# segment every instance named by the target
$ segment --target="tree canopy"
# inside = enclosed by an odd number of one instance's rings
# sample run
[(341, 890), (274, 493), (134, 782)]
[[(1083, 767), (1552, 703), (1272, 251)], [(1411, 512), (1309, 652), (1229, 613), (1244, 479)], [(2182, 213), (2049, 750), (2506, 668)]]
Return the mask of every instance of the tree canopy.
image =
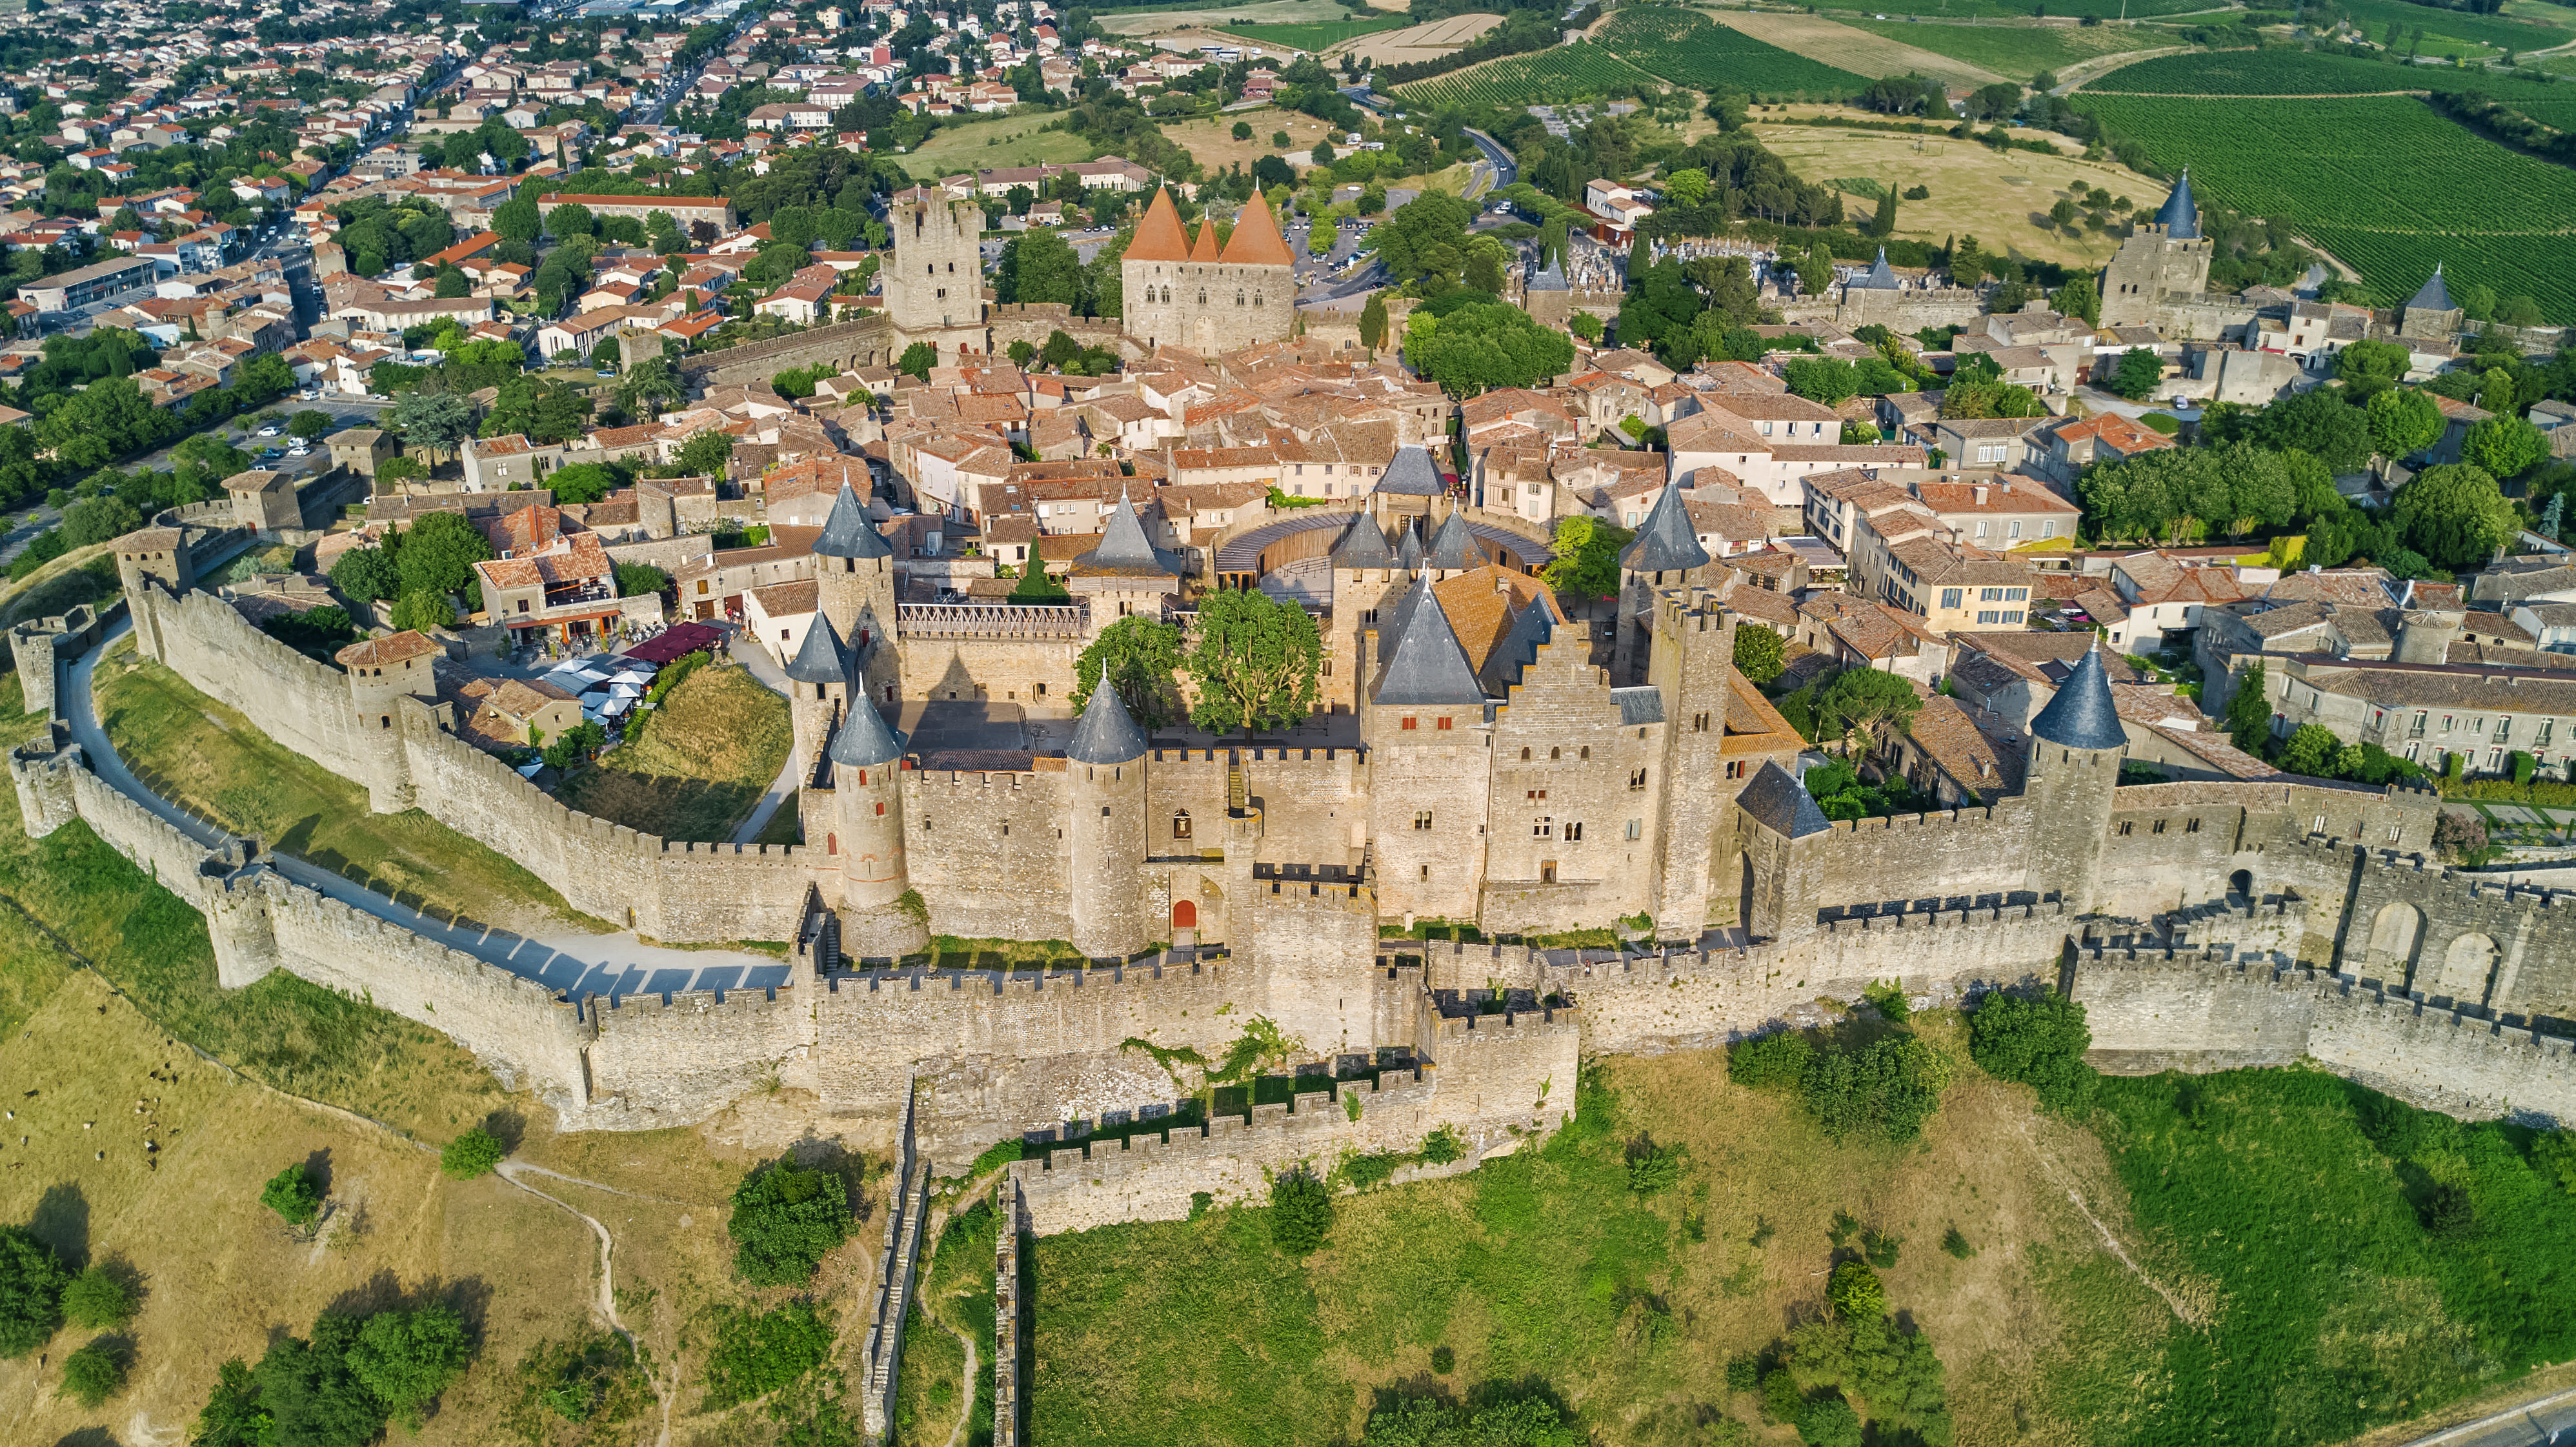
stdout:
[(1133, 722), (1150, 731), (1182, 717), (1185, 711), (1178, 696), (1176, 678), (1182, 663), (1181, 629), (1138, 614), (1111, 623), (1076, 659), (1077, 685), (1070, 704), (1079, 713), (1106, 673)]
[(1527, 387), (1568, 372), (1573, 362), (1573, 345), (1565, 333), (1541, 325), (1518, 308), (1496, 302), (1459, 307), (1442, 317), (1420, 310), (1407, 320), (1405, 360), (1455, 397), (1470, 397), (1495, 387)]
[(1182, 665), (1197, 683), (1198, 700), (1189, 713), (1193, 727), (1217, 735), (1289, 727), (1303, 720), (1315, 707), (1322, 652), (1321, 639), (1313, 618), (1295, 603), (1276, 600), (1257, 590), (1223, 589), (1202, 598), (1191, 647)]
[(2515, 533), (2519, 519), (2491, 473), (2466, 463), (2429, 467), (2396, 492), (2393, 517), (2409, 546), (2422, 553), (2435, 567), (2456, 571), (2480, 566)]
[(819, 1169), (803, 1169), (785, 1160), (754, 1169), (734, 1192), (728, 1230), (736, 1245), (735, 1268), (744, 1280), (755, 1286), (794, 1286), (810, 1280), (823, 1257), (845, 1240), (851, 1228), (851, 1214), (846, 1190), (839, 1178)]

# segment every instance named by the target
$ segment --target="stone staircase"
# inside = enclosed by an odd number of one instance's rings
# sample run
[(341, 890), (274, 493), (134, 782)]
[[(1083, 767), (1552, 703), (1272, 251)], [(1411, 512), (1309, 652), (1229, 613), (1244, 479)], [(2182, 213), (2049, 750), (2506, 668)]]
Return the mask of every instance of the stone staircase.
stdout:
[(897, 1215), (890, 1224), (888, 1245), (879, 1265), (872, 1322), (863, 1351), (867, 1377), (863, 1408), (865, 1430), (872, 1439), (884, 1440), (891, 1424), (891, 1407), (898, 1378), (903, 1330), (929, 1209), (930, 1164), (917, 1153), (915, 1142), (915, 1107), (909, 1091), (899, 1147), (898, 1176), (902, 1184), (894, 1202)]

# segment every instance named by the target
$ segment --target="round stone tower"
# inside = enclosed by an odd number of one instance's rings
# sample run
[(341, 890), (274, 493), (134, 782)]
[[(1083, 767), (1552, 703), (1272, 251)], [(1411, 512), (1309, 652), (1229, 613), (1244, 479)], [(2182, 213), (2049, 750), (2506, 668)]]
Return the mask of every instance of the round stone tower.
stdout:
[(1068, 747), (1068, 881), (1074, 946), (1092, 957), (1121, 956), (1140, 947), (1153, 931), (1144, 915), (1138, 871), (1146, 855), (1146, 738), (1134, 724), (1113, 686), (1096, 686)]
[(2113, 796), (2128, 744), (2096, 642), (2030, 725), (2033, 738), (2023, 793), (2030, 802), (2032, 821), (2025, 887), (2045, 897), (2055, 895), (2074, 913), (2095, 904), (2103, 854), (2113, 811)]
[(352, 740), (355, 751), (364, 757), (371, 810), (382, 813), (402, 812), (413, 804), (398, 700), (407, 695), (434, 701), (437, 694), (433, 660), (442, 652), (437, 644), (417, 631), (406, 630), (344, 646), (334, 657), (344, 670), (354, 712)]
[(894, 644), (897, 596), (892, 547), (876, 530), (852, 488), (845, 481), (813, 549), (818, 561), (819, 608), (822, 617), (830, 622), (847, 651), (847, 674), (856, 690), (882, 706), (900, 695), (900, 656)]
[(863, 956), (899, 956), (928, 943), (927, 920), (905, 901), (910, 889), (906, 860), (902, 785), (904, 738), (889, 728), (876, 707), (864, 698), (853, 698), (827, 752), (834, 803), (833, 826), (823, 841), (826, 867), (838, 866), (845, 953)]
[(797, 651), (784, 670), (790, 682), (791, 719), (797, 760), (808, 777), (818, 770), (833, 729), (847, 705), (849, 672), (848, 655), (828, 613), (817, 613)]

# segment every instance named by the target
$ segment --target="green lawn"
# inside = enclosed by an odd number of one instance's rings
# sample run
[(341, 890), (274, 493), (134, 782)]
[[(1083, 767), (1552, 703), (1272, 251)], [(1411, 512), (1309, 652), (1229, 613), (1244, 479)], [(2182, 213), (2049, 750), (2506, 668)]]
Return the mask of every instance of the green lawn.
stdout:
[(579, 919), (553, 890), (522, 867), (416, 809), (390, 815), (369, 812), (367, 790), (271, 740), (244, 716), (201, 693), (166, 667), (138, 658), (130, 640), (119, 644), (94, 670), (95, 703), (103, 728), (127, 764), (156, 791), (237, 833), (256, 836), (287, 853), (368, 883), (372, 888), (443, 915), (456, 914), (512, 928), (556, 926)]
[(1845, 25), (1983, 68), (2025, 83), (2041, 71), (2054, 71), (2100, 56), (2180, 44), (2174, 30), (2147, 26), (2104, 26), (2084, 28), (2004, 20), (1975, 24), (1882, 21), (1836, 17)]
[(1238, 37), (1263, 45), (1316, 52), (1335, 44), (1365, 35), (1409, 27), (1416, 22), (1408, 15), (1390, 14), (1366, 19), (1303, 24), (1224, 25), (1217, 28), (1224, 34)]
[(1043, 162), (1075, 162), (1097, 158), (1098, 147), (1066, 131), (1045, 129), (1061, 117), (1042, 114), (1006, 117), (944, 126), (919, 148), (901, 158), (908, 172), (918, 180), (970, 170), (1034, 165)]
[(726, 843), (751, 813), (788, 758), (793, 741), (786, 701), (739, 666), (713, 666), (700, 669), (674, 685), (655, 711), (642, 714), (625, 741), (569, 780), (557, 793), (563, 804), (669, 840)]

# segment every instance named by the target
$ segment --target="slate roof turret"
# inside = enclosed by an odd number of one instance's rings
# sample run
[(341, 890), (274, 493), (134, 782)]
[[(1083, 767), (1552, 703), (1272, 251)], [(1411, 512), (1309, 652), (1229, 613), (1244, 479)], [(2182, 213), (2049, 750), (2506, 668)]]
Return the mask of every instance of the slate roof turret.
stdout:
[(1075, 561), (1078, 568), (1095, 573), (1150, 575), (1177, 575), (1178, 569), (1166, 555), (1151, 545), (1138, 512), (1122, 486), (1121, 500), (1106, 518), (1098, 545)]
[(1093, 765), (1114, 765), (1131, 761), (1146, 753), (1147, 741), (1126, 710), (1116, 688), (1105, 683), (1094, 688), (1067, 749), (1068, 760)]
[(1902, 289), (1899, 280), (1890, 267), (1884, 247), (1877, 250), (1876, 260), (1870, 270), (1854, 280), (1849, 284), (1851, 288), (1894, 291)]
[(1440, 472), (1426, 449), (1418, 444), (1399, 447), (1389, 466), (1371, 489), (1372, 493), (1430, 497), (1440, 495), (1445, 489)]
[(2031, 723), (2033, 737), (2065, 748), (2101, 751), (2122, 748), (2128, 741), (2113, 698), (2097, 640)]
[(784, 670), (789, 678), (797, 682), (821, 685), (847, 682), (848, 674), (846, 654), (836, 631), (826, 615), (818, 610), (794, 658), (789, 661)]
[(1368, 568), (1391, 569), (1397, 565), (1397, 561), (1376, 521), (1364, 511), (1354, 515), (1351, 522), (1333, 546), (1330, 556), (1334, 567), (1359, 569)]
[(1792, 840), (1830, 831), (1832, 826), (1801, 782), (1775, 761), (1768, 761), (1738, 797), (1738, 804), (1761, 825)]
[(2447, 312), (2459, 309), (2448, 291), (2443, 276), (2441, 263), (2437, 262), (2436, 270), (2406, 305), (2405, 311)]
[(1458, 571), (1479, 567), (1492, 561), (1489, 551), (1468, 526), (1462, 512), (1453, 510), (1434, 533), (1428, 545), (1424, 561), (1429, 568)]
[(892, 547), (876, 530), (849, 484), (844, 481), (811, 551), (819, 556), (866, 559), (884, 558), (892, 555)]
[(851, 700), (847, 715), (826, 752), (835, 765), (850, 767), (870, 767), (892, 762), (903, 754), (903, 737), (889, 728), (873, 703), (862, 695)]
[(1644, 519), (1633, 541), (1619, 554), (1619, 565), (1629, 572), (1656, 572), (1688, 569), (1705, 565), (1711, 558), (1700, 543), (1677, 484), (1669, 481)]
[(2155, 219), (2168, 239), (2177, 240), (2196, 239), (2200, 237), (2199, 212), (2194, 200), (2187, 166)]
[(1486, 697), (1473, 668), (1426, 576), (1417, 585), (1372, 702), (1381, 705), (1451, 706), (1481, 705)]

